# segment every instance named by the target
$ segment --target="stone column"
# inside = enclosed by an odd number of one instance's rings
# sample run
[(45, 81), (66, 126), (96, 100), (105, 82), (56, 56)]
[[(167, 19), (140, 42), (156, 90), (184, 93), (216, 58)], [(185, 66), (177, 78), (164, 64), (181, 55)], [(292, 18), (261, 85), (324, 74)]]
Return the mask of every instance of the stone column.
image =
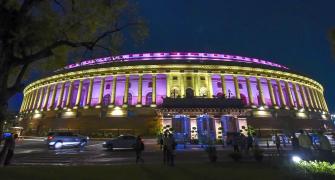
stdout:
[(53, 89), (50, 105), (50, 107), (48, 107), (48, 111), (49, 110), (56, 107), (54, 105), (55, 101), (56, 94), (58, 87), (57, 89), (58, 84), (55, 84)]
[(180, 88), (180, 95), (183, 99), (185, 95), (185, 85), (184, 78), (184, 74), (180, 74), (179, 76)]
[(301, 108), (302, 106), (299, 95), (297, 89), (296, 85), (297, 87), (296, 83), (292, 83), (293, 88), (295, 96), (297, 103), (298, 108)]
[(23, 98), (20, 108), (19, 112), (21, 113), (24, 109), (25, 104), (27, 99), (27, 95), (24, 95)]
[(313, 101), (312, 96), (310, 92), (308, 87), (305, 87), (305, 88), (307, 95), (310, 106), (312, 109), (316, 108), (316, 107)]
[(129, 102), (128, 101), (129, 86), (129, 75), (126, 75), (125, 86), (124, 95), (123, 102), (123, 106), (126, 107), (127, 107)]
[(69, 86), (67, 96), (66, 102), (66, 106), (64, 107), (69, 108), (70, 106), (70, 102), (72, 97), (72, 93), (74, 84), (74, 82), (75, 81), (71, 80)]
[(226, 98), (227, 96), (227, 91), (225, 77), (224, 75), (221, 75), (221, 81), (222, 89), (222, 93)]
[(103, 107), (102, 106), (103, 102), (103, 98), (105, 85), (105, 77), (101, 77), (100, 89), (98, 103), (96, 107), (97, 108)]
[(156, 107), (156, 81), (157, 77), (156, 74), (152, 74), (152, 102), (151, 107)]
[(323, 93), (320, 92), (320, 97), (323, 102), (324, 106), (326, 112), (329, 112), (329, 110), (325, 99)]
[(286, 105), (286, 100), (285, 100), (281, 84), (279, 80), (276, 80), (276, 82), (277, 84), (280, 97), (280, 101), (283, 108), (284, 106), (286, 109), (287, 105), (286, 107), (287, 103)]
[(109, 107), (113, 107), (115, 105), (116, 91), (117, 76), (115, 76), (117, 75), (113, 76), (112, 88), (111, 95), (111, 101)]
[(325, 107), (320, 94), (322, 94), (317, 90), (316, 89), (315, 93), (320, 104), (321, 110), (325, 111), (326, 108)]
[(84, 108), (89, 108), (91, 104), (92, 95), (93, 89), (94, 78), (90, 78), (89, 81), (89, 85), (86, 98), (86, 103)]
[(277, 107), (278, 105), (278, 104), (275, 97), (273, 87), (271, 81), (271, 79), (267, 79), (267, 83), (270, 96), (271, 102), (273, 107)]
[(59, 95), (57, 104), (56, 109), (57, 109), (61, 108), (64, 94), (64, 90), (65, 84), (67, 82), (63, 82), (61, 85), (60, 95)]
[(80, 102), (82, 93), (83, 83), (83, 79), (80, 79), (79, 82), (78, 90), (75, 103), (74, 109), (76, 109), (80, 106)]
[(292, 94), (290, 90), (290, 87), (288, 81), (285, 81), (285, 85), (286, 89), (289, 99), (289, 103), (288, 103), (292, 109), (293, 108), (295, 107), (293, 99)]
[(208, 90), (208, 94), (209, 98), (213, 98), (213, 93), (212, 78), (212, 74), (209, 73), (207, 77), (208, 83), (208, 88), (207, 86)]
[(246, 81), (247, 89), (248, 93), (249, 105), (252, 106), (254, 105), (253, 96), (253, 95), (252, 91), (249, 77), (245, 77)]
[(171, 84), (171, 77), (170, 79), (171, 76), (168, 72), (166, 75), (166, 95), (167, 97), (171, 97), (171, 96), (170, 92), (171, 94), (170, 90), (171, 92), (171, 87), (170, 82)]
[(194, 74), (195, 88), (195, 96), (200, 96), (200, 88), (199, 77), (198, 73), (196, 73)]
[(44, 95), (44, 91), (45, 91), (43, 86), (40, 90), (40, 94), (38, 102), (37, 109), (39, 109), (39, 111), (42, 107), (43, 99)]
[(321, 107), (317, 97), (315, 93), (315, 90), (312, 88), (310, 88), (310, 91), (312, 95), (312, 97), (316, 105), (317, 109), (321, 109)]
[(257, 79), (257, 84), (260, 97), (261, 101), (261, 105), (264, 106), (265, 104), (265, 100), (263, 92), (263, 88), (260, 80), (257, 76), (256, 81)]
[(22, 111), (26, 111), (27, 105), (29, 101), (29, 93), (25, 93), (27, 94), (24, 94), (24, 99), (23, 103), (24, 101)]
[(51, 86), (50, 84), (47, 88), (46, 93), (42, 107), (45, 111), (47, 109), (47, 105), (49, 101), (50, 91)]
[(302, 85), (300, 83), (299, 86), (300, 92), (302, 99), (302, 101), (305, 107), (306, 108), (310, 108), (309, 101), (308, 103), (307, 97), (304, 90)]
[(140, 74), (138, 76), (138, 92), (137, 103), (136, 107), (141, 107), (142, 105), (142, 80), (143, 76), (144, 75)]
[(32, 106), (32, 110), (35, 110), (36, 106), (39, 93), (39, 89), (36, 89), (35, 92), (34, 98)]
[(34, 93), (36, 92), (32, 91), (30, 93), (29, 103), (27, 105), (27, 110), (32, 110), (32, 105), (34, 98)]
[(238, 99), (242, 98), (240, 97), (240, 93), (239, 86), (237, 76), (234, 75), (233, 78), (235, 89), (236, 98)]

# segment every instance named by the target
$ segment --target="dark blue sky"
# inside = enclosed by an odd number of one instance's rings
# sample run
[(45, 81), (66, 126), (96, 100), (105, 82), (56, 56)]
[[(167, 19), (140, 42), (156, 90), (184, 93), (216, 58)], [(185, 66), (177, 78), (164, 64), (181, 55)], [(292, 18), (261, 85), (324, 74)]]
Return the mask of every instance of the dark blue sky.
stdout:
[[(326, 99), (330, 110), (335, 113), (335, 58), (332, 54), (330, 49), (329, 34), (330, 30), (335, 27), (335, 0), (324, 0), (320, 1), (310, 0), (283, 0), (279, 1), (259, 0), (159, 0), (152, 1), (146, 0), (139, 0), (139, 9), (140, 13), (148, 22), (150, 31), (150, 35), (143, 44), (138, 46), (126, 45), (122, 53), (141, 52), (166, 51), (196, 51), (200, 52), (204, 51), (221, 53), (234, 54), (265, 59), (285, 65), (295, 70), (307, 75), (321, 83), (325, 89)], [(10, 103), (10, 109), (17, 109), (22, 100), (22, 95), (17, 95)]]

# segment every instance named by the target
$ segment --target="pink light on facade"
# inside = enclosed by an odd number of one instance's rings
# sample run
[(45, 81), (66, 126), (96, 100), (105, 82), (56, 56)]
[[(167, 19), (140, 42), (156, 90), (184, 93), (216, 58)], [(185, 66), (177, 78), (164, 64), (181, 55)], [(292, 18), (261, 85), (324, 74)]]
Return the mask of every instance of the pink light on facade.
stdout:
[(106, 57), (88, 60), (68, 65), (61, 69), (56, 70), (56, 72), (62, 70), (72, 69), (74, 68), (95, 65), (100, 64), (104, 64), (116, 62), (148, 61), (151, 60), (195, 60), (216, 61), (233, 62), (248, 63), (257, 64), (275, 67), (285, 69), (289, 69), (282, 65), (263, 60), (259, 59), (239, 56), (224, 54), (208, 53), (186, 52), (157, 52), (155, 53), (128, 54), (124, 55)]

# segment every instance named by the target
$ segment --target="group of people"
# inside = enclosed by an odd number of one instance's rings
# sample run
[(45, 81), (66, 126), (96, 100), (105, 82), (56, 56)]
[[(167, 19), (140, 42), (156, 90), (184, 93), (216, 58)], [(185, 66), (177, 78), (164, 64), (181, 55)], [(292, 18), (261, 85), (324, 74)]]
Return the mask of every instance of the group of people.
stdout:
[(0, 167), (11, 165), (10, 164), (14, 154), (15, 145), (16, 143), (16, 139), (18, 138), (18, 134), (14, 134), (6, 137), (3, 139), (5, 140), (4, 145), (0, 153)]
[(166, 131), (163, 135), (160, 136), (160, 146), (163, 152), (163, 163), (166, 165), (174, 166), (175, 149), (176, 149), (177, 144), (173, 135), (173, 134)]
[[(334, 157), (333, 157), (331, 144), (329, 140), (321, 131), (317, 134), (315, 138), (312, 137), (308, 132), (301, 130), (299, 132), (300, 134), (298, 138), (294, 132), (292, 135), (291, 141), (292, 145), (292, 149), (294, 153), (300, 153), (304, 158), (305, 159), (310, 159), (314, 156), (312, 151), (313, 149), (318, 152), (319, 158), (320, 160), (333, 161), (334, 161)], [(276, 133), (275, 138), (275, 142), (278, 153), (280, 154), (281, 150), (282, 150), (281, 143), (286, 143), (286, 140), (281, 140), (279, 136)], [(318, 139), (318, 143), (317, 144), (315, 140), (312, 139)]]
[(244, 152), (248, 153), (250, 151), (248, 150), (254, 149), (259, 147), (258, 141), (258, 137), (256, 136), (252, 136), (249, 132), (247, 136), (246, 136), (242, 133), (238, 133), (240, 134), (235, 134), (232, 139), (232, 145), (235, 153), (236, 152)]

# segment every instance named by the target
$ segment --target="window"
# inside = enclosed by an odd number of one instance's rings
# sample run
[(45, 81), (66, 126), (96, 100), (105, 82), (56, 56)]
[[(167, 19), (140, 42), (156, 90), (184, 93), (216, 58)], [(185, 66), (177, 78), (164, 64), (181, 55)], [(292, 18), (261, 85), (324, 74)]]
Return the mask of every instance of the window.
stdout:
[(128, 84), (128, 88), (131, 88), (131, 83), (129, 82)]
[(239, 89), (243, 89), (243, 85), (240, 83), (238, 83)]
[(110, 89), (110, 84), (107, 84), (106, 87), (106, 89)]
[(152, 88), (152, 82), (149, 82), (148, 85), (149, 88)]
[(188, 80), (192, 80), (192, 77), (187, 77), (186, 79)]
[(206, 77), (202, 76), (201, 75), (200, 80), (205, 80), (205, 78)]
[(222, 83), (221, 82), (217, 82), (217, 87), (220, 88), (222, 87)]
[(178, 77), (177, 76), (173, 76), (173, 80), (178, 80)]

